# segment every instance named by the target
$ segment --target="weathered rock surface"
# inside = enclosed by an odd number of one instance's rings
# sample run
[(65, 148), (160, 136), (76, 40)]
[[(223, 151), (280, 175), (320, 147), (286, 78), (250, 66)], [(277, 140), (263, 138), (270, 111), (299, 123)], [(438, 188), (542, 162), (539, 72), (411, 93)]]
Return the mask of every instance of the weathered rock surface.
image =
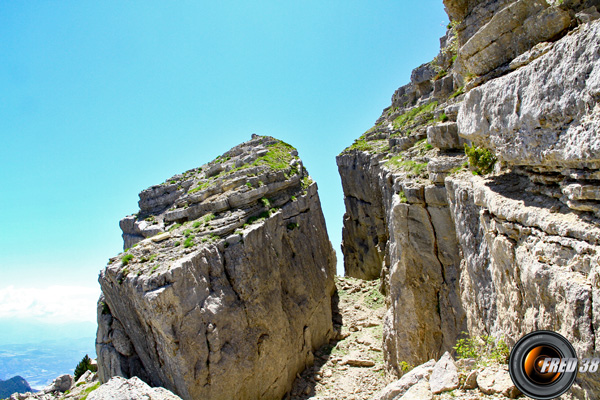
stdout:
[(426, 380), (422, 380), (418, 382), (418, 383), (411, 387), (409, 389), (400, 399), (407, 400), (429, 400), (433, 399), (433, 394), (430, 388), (430, 384)]
[(316, 187), (291, 146), (270, 137), (255, 136), (252, 140), (234, 148), (207, 165), (170, 178), (164, 184), (151, 187), (140, 194), (140, 212), (121, 221), (125, 243), (136, 242), (136, 246), (111, 259), (99, 278), (103, 294), (98, 306), (97, 349), (100, 379), (104, 383), (114, 376), (137, 376), (152, 386), (162, 386), (186, 399), (206, 398), (215, 399), (279, 399), (290, 390), (294, 377), (313, 361), (313, 351), (327, 343), (332, 334), (332, 295), (334, 291), (335, 255), (328, 239)]
[[(337, 157), (346, 203), (342, 248), (346, 274), (366, 278), (381, 277), (388, 307), (384, 327), (384, 355), (388, 369), (401, 376), (401, 363), (418, 364), (452, 349), (461, 331), (476, 336), (504, 337), (509, 347), (530, 330), (547, 329), (560, 332), (573, 343), (578, 353), (591, 357), (600, 355), (600, 344), (595, 335), (599, 328), (600, 236), (600, 105), (600, 27), (598, 1), (444, 0), (451, 22), (436, 59), (415, 69), (409, 84), (398, 89), (374, 126)], [(489, 178), (472, 175), (475, 165), (464, 166), (463, 144), (473, 145), (498, 160)], [(598, 398), (600, 383), (590, 374), (579, 377), (572, 394), (577, 398)], [(452, 79), (454, 93), (444, 96), (434, 90), (441, 80)], [(479, 374), (474, 370), (468, 385), (454, 391), (471, 390)]]
[(499, 159), (511, 165), (537, 167), (566, 174), (572, 169), (600, 169), (600, 138), (597, 134), (600, 122), (600, 108), (597, 101), (600, 96), (600, 21), (579, 27), (577, 31), (555, 43), (551, 50), (524, 67), (500, 78), (492, 80), (466, 94), (458, 115), (458, 128), (462, 136), (476, 143), (489, 145)]
[(478, 386), (483, 393), (492, 395), (495, 394), (501, 394), (510, 398), (515, 398), (522, 393), (518, 390), (514, 385), (511, 379), (507, 368), (503, 368), (499, 366), (485, 368), (485, 369), (478, 373), (476, 381)]
[(106, 383), (93, 392), (88, 396), (88, 400), (181, 400), (181, 398), (163, 388), (152, 388), (138, 378), (134, 377), (129, 379), (125, 379), (121, 377), (113, 377)]
[(499, 11), (464, 44), (460, 48), (458, 55), (462, 60), (467, 70), (476, 75), (483, 75), (489, 72), (528, 50), (536, 44), (553, 38), (568, 28), (572, 20), (568, 12), (558, 7), (550, 7), (545, 0), (517, 0)]
[(430, 389), (433, 394), (437, 394), (445, 391), (449, 391), (458, 388), (459, 384), (458, 370), (451, 355), (447, 351), (435, 365), (429, 380)]

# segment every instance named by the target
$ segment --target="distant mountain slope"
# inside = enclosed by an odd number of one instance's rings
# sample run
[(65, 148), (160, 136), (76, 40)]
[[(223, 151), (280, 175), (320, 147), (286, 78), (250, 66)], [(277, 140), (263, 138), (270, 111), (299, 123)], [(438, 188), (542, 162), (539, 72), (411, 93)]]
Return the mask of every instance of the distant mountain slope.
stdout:
[(31, 392), (32, 390), (30, 386), (26, 380), (20, 376), (16, 376), (8, 380), (0, 380), (0, 398), (7, 398), (14, 393), (20, 393)]
[[(24, 377), (33, 389), (40, 389), (51, 383), (54, 378), (65, 373), (73, 374), (73, 370), (79, 361), (87, 354), (92, 358), (95, 358), (95, 342), (93, 337), (86, 337), (79, 339), (68, 338), (60, 341), (45, 341), (36, 343), (5, 345), (0, 342), (0, 379), (6, 379), (18, 375)], [(0, 394), (0, 399), (4, 398)]]

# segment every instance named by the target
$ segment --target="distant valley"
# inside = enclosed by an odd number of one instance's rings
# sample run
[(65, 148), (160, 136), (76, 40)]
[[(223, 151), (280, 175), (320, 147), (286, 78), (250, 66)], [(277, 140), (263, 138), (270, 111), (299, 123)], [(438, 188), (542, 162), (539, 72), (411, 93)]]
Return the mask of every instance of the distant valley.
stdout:
[(19, 325), (14, 321), (0, 321), (0, 374), (0, 380), (7, 380), (15, 376), (22, 376), (35, 389), (40, 389), (52, 382), (53, 379), (62, 374), (68, 373), (72, 374), (77, 363), (87, 354), (92, 358), (96, 358), (95, 347), (95, 325), (91, 323), (65, 324), (61, 325), (39, 324), (28, 322)]

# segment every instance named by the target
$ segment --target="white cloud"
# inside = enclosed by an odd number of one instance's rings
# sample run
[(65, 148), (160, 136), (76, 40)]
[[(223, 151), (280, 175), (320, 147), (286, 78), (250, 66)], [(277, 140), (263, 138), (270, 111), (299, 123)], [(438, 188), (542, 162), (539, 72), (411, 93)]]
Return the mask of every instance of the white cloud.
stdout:
[(68, 286), (50, 286), (43, 288), (26, 288), (9, 286), (0, 289), (0, 318), (24, 318), (48, 323), (83, 322), (96, 322), (96, 303), (101, 291), (98, 287)]

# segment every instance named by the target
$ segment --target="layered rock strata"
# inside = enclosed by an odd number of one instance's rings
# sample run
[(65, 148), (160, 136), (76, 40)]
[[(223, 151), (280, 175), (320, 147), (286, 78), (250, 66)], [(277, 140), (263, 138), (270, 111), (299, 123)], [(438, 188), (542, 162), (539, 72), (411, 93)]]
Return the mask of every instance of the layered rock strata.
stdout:
[(171, 178), (140, 193), (140, 212), (121, 221), (126, 251), (111, 259), (98, 278), (103, 292), (98, 305), (97, 349), (100, 381), (105, 382), (114, 376), (139, 377), (152, 386), (166, 387), (184, 399), (279, 399), (289, 391), (296, 375), (313, 362), (313, 351), (327, 342), (332, 334), (332, 296), (334, 291), (335, 255), (328, 239), (315, 183), (310, 179), (294, 148), (276, 139), (252, 135), (252, 140), (235, 147), (210, 163)]
[[(384, 353), (389, 370), (400, 374), (402, 361), (416, 365), (451, 349), (463, 330), (470, 336), (489, 335), (505, 339), (510, 346), (531, 330), (546, 329), (560, 332), (572, 342), (581, 358), (599, 356), (600, 345), (597, 339), (600, 263), (600, 137), (598, 133), (600, 92), (600, 15), (597, 1), (444, 1), (451, 20), (447, 35), (441, 39), (441, 52), (433, 61), (414, 69), (410, 83), (398, 89), (374, 126), (337, 157), (346, 203), (342, 249), (346, 274), (363, 278), (381, 277), (388, 304), (384, 332)], [(581, 374), (573, 391), (577, 398), (597, 398), (600, 382), (590, 374)], [(466, 164), (465, 144), (473, 158)]]

